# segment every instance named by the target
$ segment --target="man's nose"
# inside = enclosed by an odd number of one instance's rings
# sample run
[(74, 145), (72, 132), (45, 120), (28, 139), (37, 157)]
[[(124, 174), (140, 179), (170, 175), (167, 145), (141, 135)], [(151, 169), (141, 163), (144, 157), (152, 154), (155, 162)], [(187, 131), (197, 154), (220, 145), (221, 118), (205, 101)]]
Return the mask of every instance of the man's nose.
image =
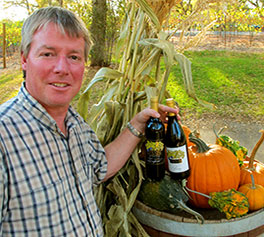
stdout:
[(57, 58), (54, 69), (54, 72), (58, 74), (68, 74), (69, 72), (69, 67), (67, 59), (67, 57), (63, 56), (61, 56)]

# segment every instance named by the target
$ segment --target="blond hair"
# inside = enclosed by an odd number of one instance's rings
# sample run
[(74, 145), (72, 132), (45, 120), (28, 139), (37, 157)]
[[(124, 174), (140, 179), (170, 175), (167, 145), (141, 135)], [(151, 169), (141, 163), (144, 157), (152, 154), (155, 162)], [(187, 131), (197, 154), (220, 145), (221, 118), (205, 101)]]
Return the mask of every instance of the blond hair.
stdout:
[(42, 27), (45, 27), (49, 22), (55, 23), (63, 34), (67, 34), (71, 37), (83, 37), (85, 42), (85, 59), (87, 62), (90, 47), (91, 43), (89, 32), (86, 27), (83, 21), (74, 13), (66, 9), (59, 7), (46, 7), (37, 10), (25, 20), (22, 29), (21, 52), (26, 56), (28, 55), (30, 48), (33, 36), (36, 31)]

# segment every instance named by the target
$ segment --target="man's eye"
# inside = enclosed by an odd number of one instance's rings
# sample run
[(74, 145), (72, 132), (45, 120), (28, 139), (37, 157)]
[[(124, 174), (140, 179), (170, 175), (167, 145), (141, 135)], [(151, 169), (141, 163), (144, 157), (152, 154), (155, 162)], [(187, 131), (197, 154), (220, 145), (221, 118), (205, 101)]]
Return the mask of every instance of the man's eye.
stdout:
[(52, 53), (48, 52), (44, 53), (43, 52), (43, 56), (48, 57), (52, 56)]
[(79, 60), (79, 57), (75, 55), (73, 55), (72, 54), (71, 59), (75, 60)]

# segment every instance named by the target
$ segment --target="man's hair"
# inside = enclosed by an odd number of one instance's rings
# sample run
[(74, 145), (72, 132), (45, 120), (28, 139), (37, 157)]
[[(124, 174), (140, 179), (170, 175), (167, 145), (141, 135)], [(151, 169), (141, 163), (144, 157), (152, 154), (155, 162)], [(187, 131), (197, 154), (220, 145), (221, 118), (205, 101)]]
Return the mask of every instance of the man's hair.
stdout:
[(91, 44), (89, 33), (85, 25), (81, 19), (74, 13), (66, 9), (59, 7), (48, 7), (42, 8), (37, 10), (25, 20), (22, 29), (21, 51), (26, 57), (30, 50), (32, 39), (35, 32), (42, 27), (44, 27), (51, 22), (56, 24), (63, 34), (66, 34), (71, 37), (83, 37), (85, 42), (85, 62), (88, 58), (89, 51)]

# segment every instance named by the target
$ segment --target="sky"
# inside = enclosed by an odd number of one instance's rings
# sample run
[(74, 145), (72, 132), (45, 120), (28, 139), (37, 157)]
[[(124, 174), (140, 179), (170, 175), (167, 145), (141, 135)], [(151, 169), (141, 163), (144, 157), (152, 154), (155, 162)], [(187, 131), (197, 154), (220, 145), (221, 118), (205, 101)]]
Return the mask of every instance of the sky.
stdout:
[(4, 19), (8, 19), (18, 21), (25, 19), (27, 17), (27, 13), (26, 9), (25, 9), (21, 7), (11, 7), (7, 9), (3, 9), (3, 2), (4, 1), (0, 0), (0, 21)]

